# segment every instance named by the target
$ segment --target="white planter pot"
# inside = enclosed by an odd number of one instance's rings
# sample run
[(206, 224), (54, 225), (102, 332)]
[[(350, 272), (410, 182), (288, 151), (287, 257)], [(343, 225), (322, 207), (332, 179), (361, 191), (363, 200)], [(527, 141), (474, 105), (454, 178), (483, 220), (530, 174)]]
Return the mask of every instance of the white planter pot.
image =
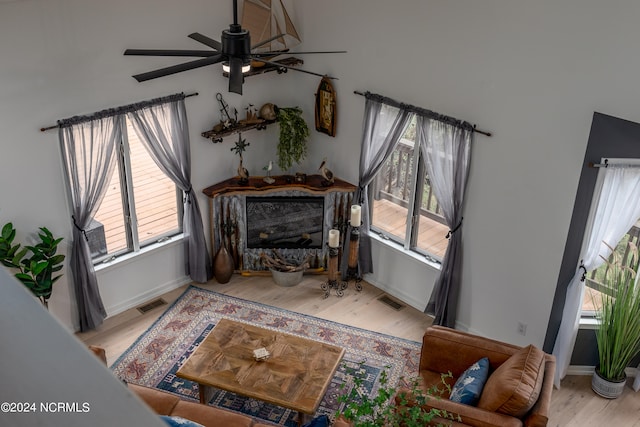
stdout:
[(626, 384), (626, 375), (623, 380), (614, 382), (605, 379), (598, 373), (598, 369), (596, 369), (593, 374), (592, 379), (592, 388), (594, 392), (601, 396), (605, 398), (612, 399), (619, 397), (622, 393)]

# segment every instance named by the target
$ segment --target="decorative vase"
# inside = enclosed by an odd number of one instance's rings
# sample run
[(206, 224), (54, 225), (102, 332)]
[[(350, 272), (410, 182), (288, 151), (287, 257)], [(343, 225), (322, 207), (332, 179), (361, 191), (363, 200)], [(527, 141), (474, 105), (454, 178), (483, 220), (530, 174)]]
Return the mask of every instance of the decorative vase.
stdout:
[(231, 255), (224, 245), (221, 245), (214, 259), (214, 276), (219, 283), (223, 284), (228, 283), (234, 271), (234, 263), (233, 259)]
[(600, 374), (598, 368), (596, 368), (593, 374), (592, 379), (592, 388), (595, 393), (605, 398), (611, 399), (618, 398), (622, 393), (626, 384), (626, 374), (624, 379), (617, 381), (613, 381), (603, 378)]

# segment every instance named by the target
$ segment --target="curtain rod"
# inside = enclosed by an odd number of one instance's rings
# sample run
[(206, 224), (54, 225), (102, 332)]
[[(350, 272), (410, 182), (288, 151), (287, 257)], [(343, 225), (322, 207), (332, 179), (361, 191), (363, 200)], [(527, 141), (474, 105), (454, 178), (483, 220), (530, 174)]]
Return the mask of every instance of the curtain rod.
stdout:
[(477, 129), (476, 126), (464, 121), (448, 116), (443, 115), (426, 109), (409, 104), (402, 103), (381, 95), (375, 94), (368, 92), (361, 92), (356, 90), (354, 93), (368, 98), (374, 98), (386, 104), (400, 108), (406, 109), (439, 121), (446, 123), (491, 137), (493, 133)]
[(608, 163), (608, 159), (605, 159), (603, 163), (596, 164), (592, 162), (589, 162), (588, 166), (591, 168), (640, 168), (640, 164), (610, 164)]
[[(40, 128), (40, 131), (43, 132), (60, 127), (60, 123), (58, 123), (58, 124)], [(112, 110), (126, 109), (128, 108), (142, 103), (149, 102), (151, 101), (144, 101), (140, 103), (136, 103), (121, 107), (119, 107), (116, 109), (109, 109)], [(199, 93), (197, 92), (196, 92), (184, 95), (184, 98), (186, 98), (199, 95)], [(110, 111), (108, 110), (103, 110), (106, 111)]]

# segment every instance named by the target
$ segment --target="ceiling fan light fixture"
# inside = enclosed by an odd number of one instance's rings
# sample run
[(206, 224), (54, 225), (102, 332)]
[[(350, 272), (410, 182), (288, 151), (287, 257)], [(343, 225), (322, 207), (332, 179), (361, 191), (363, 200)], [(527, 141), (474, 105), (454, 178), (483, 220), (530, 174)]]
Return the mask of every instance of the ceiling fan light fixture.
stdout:
[[(222, 63), (222, 66), (223, 72), (228, 73), (230, 73), (230, 67), (229, 62), (226, 61)], [(244, 74), (250, 71), (251, 69), (251, 67), (250, 62), (246, 64), (243, 64), (241, 70), (243, 74)]]

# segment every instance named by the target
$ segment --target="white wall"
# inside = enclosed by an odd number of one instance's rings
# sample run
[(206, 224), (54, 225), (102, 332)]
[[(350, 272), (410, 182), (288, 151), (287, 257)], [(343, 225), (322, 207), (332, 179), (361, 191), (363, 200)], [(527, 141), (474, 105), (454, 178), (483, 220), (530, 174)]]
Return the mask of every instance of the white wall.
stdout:
[[(301, 0), (298, 5), (307, 49), (345, 49), (350, 52), (337, 58), (309, 58), (307, 66), (336, 74), (339, 106), (338, 137), (325, 145), (337, 147), (332, 162), (335, 169), (352, 181), (356, 175), (364, 99), (351, 92), (368, 90), (478, 124), (479, 128), (493, 132), (493, 137), (476, 136), (472, 152), (472, 164), (463, 231), (465, 246), (462, 290), (458, 316), (460, 326), (482, 334), (518, 344), (543, 343), (593, 111), (598, 111), (635, 121), (640, 119), (638, 74), (640, 30), (635, 21), (640, 12), (640, 4), (626, 1), (601, 2), (593, 0), (543, 1), (399, 0), (323, 1)], [(419, 274), (394, 251), (379, 249), (377, 272), (371, 280), (401, 287), (416, 299), (430, 292), (436, 274), (426, 265)], [(526, 337), (517, 334), (517, 321), (528, 324)]]
[[(294, 14), (304, 39), (301, 49), (347, 49), (349, 54), (305, 57), (305, 68), (337, 76), (339, 118), (336, 139), (312, 131), (310, 157), (298, 170), (312, 173), (325, 155), (336, 174), (352, 182), (356, 182), (364, 100), (352, 90), (368, 90), (466, 120), (494, 133), (492, 139), (480, 135), (475, 140), (463, 235), (465, 242), (464, 274), (458, 320), (463, 328), (515, 343), (543, 342), (593, 111), (639, 121), (637, 74), (640, 64), (637, 43), (640, 33), (634, 19), (640, 12), (640, 4), (618, 0), (607, 2), (577, 0), (528, 2), (441, 0), (324, 0), (296, 0)], [(140, 84), (129, 75), (174, 63), (162, 58), (123, 57), (124, 48), (200, 48), (185, 36), (195, 30), (219, 39), (218, 33), (231, 21), (230, 1), (171, 0), (27, 0), (0, 4), (0, 145), (2, 153), (0, 222), (13, 221), (24, 237), (43, 224), (69, 239), (71, 231), (55, 131), (43, 134), (37, 130), (57, 119), (177, 92), (199, 91), (200, 96), (186, 100), (191, 129), (194, 188), (199, 189), (234, 175), (237, 160), (229, 150), (233, 140), (214, 145), (199, 136), (219, 119), (215, 93), (221, 91), (229, 103), (241, 110), (250, 102), (259, 105), (270, 100), (282, 106), (300, 105), (312, 124), (314, 95), (319, 79), (296, 72), (248, 78), (244, 97), (226, 92), (226, 81), (214, 66)], [(111, 310), (121, 308), (129, 301), (184, 279), (177, 250), (175, 263), (163, 263), (166, 253), (148, 261), (157, 269), (168, 268), (161, 283), (145, 269), (131, 268), (131, 272), (108, 271), (100, 279), (100, 287)], [(400, 287), (407, 300), (419, 301), (429, 294), (437, 273), (384, 248), (376, 247), (378, 265), (372, 281), (391, 288)], [(245, 157), (251, 173), (258, 174), (268, 159), (275, 159), (276, 128), (244, 135), (252, 143)], [(50, 310), (68, 325), (74, 324), (66, 276), (54, 292)], [(517, 321), (528, 324), (527, 337), (516, 335)], [(202, 212), (206, 215), (206, 199), (200, 195)]]
[[(212, 127), (220, 118), (215, 94), (221, 91), (229, 105), (237, 108), (242, 116), (249, 102), (259, 105), (271, 101), (283, 106), (294, 105), (297, 98), (295, 80), (273, 73), (246, 80), (244, 97), (227, 92), (227, 79), (221, 75), (220, 66), (212, 66), (144, 83), (137, 83), (130, 75), (181, 62), (173, 58), (124, 57), (121, 53), (127, 48), (175, 48), (198, 49), (205, 48), (186, 36), (195, 30), (216, 39), (232, 20), (231, 1), (185, 0), (179, 2), (164, 0), (18, 0), (0, 5), (0, 118), (2, 167), (0, 171), (0, 225), (12, 220), (18, 231), (17, 241), (31, 242), (39, 226), (47, 226), (55, 235), (65, 237), (62, 248), (68, 255), (72, 228), (60, 158), (57, 131), (39, 132), (40, 127), (55, 124), (56, 120), (179, 92), (199, 92), (199, 96), (186, 99), (191, 138), (193, 188), (198, 192), (205, 223), (208, 227), (207, 201), (199, 190), (236, 174), (237, 157), (230, 151), (234, 138), (215, 145), (199, 135)], [(98, 273), (100, 291), (109, 315), (114, 314), (188, 280), (184, 274), (181, 245), (171, 245), (135, 260), (110, 267)], [(260, 174), (262, 166), (275, 157), (276, 128), (243, 135), (251, 144), (244, 161), (253, 174)], [(63, 277), (56, 285), (50, 303), (50, 311), (71, 329), (77, 328), (76, 311), (67, 268)], [(315, 81), (309, 78), (307, 92), (312, 92)]]

